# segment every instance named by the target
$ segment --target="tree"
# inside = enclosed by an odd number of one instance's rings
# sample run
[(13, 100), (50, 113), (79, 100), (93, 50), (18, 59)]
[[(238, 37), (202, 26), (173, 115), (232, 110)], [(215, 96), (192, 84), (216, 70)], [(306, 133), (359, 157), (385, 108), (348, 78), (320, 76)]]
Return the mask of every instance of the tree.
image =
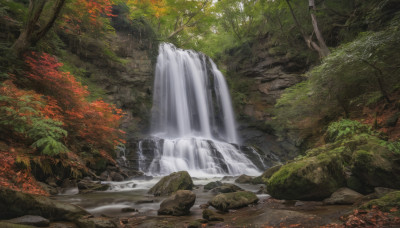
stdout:
[(29, 47), (36, 45), (38, 41), (44, 37), (53, 25), (55, 21), (59, 15), (62, 8), (66, 0), (56, 0), (53, 5), (48, 18), (38, 30), (36, 27), (40, 19), (44, 17), (43, 13), (47, 0), (29, 0), (29, 9), (28, 18), (18, 38), (12, 46), (11, 49), (13, 53), (17, 56), (21, 56)]
[(312, 40), (313, 33), (311, 36), (308, 36), (297, 19), (294, 12), (289, 0), (285, 0), (288, 6), (295, 23), (297, 28), (299, 29), (302, 36), (308, 47), (318, 52), (321, 58), (325, 57), (331, 53), (326, 45), (321, 33), (319, 30), (318, 25), (315, 14), (312, 12), (315, 11), (315, 5), (314, 0), (309, 0), (309, 8), (311, 15), (312, 23), (314, 30), (313, 34), (314, 33), (315, 33), (319, 44), (318, 44)]

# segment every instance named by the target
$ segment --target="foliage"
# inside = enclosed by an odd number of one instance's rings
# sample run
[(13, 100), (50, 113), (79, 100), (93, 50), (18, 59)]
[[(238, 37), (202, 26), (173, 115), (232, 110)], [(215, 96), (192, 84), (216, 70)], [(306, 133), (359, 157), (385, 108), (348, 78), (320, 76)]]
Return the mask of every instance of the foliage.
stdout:
[(31, 146), (39, 150), (42, 154), (53, 155), (67, 151), (67, 149), (62, 141), (64, 137), (66, 137), (67, 133), (62, 127), (62, 122), (50, 118), (53, 113), (55, 108), (51, 102), (48, 102), (38, 94), (32, 91), (26, 91), (18, 89), (11, 81), (6, 81), (0, 89), (0, 117), (0, 126), (2, 126), (4, 133), (10, 133), (21, 139), (21, 140), (28, 139), (33, 142)]
[(339, 140), (350, 138), (355, 135), (363, 133), (372, 135), (376, 134), (372, 131), (371, 126), (370, 126), (363, 124), (357, 121), (354, 121), (346, 119), (342, 119), (342, 120), (335, 122), (331, 123), (328, 127), (327, 132), (327, 138), (329, 142), (333, 142)]
[(78, 35), (89, 34), (103, 35), (110, 31), (114, 31), (110, 25), (110, 17), (114, 16), (112, 13), (113, 0), (75, 0), (68, 3), (65, 8), (66, 8), (59, 26), (67, 33)]
[(89, 145), (90, 150), (97, 153), (98, 150), (105, 150), (109, 152), (113, 151), (116, 146), (125, 142), (121, 139), (123, 132), (118, 129), (119, 121), (123, 114), (121, 110), (101, 100), (90, 102), (86, 101), (89, 94), (86, 88), (76, 81), (75, 77), (68, 72), (63, 72), (58, 69), (63, 65), (56, 58), (45, 53), (39, 54), (31, 52), (31, 56), (26, 56), (26, 62), (30, 69), (27, 73), (28, 78), (32, 80), (32, 85), (38, 90), (56, 100), (57, 108), (58, 111), (53, 113), (54, 118), (62, 120), (67, 130), (70, 134), (67, 140), (71, 143), (78, 137), (85, 140)]
[[(311, 70), (308, 74), (308, 81), (304, 82), (286, 90), (282, 96), (278, 101), (276, 107), (276, 121), (286, 127), (302, 128), (304, 133), (308, 129), (315, 129), (341, 116), (347, 118), (351, 117), (352, 110), (360, 109), (356, 107), (365, 106), (371, 103), (371, 97), (375, 97), (374, 100), (378, 100), (375, 95), (379, 93), (381, 99), (391, 102), (390, 94), (397, 88), (399, 81), (400, 70), (396, 61), (400, 54), (398, 43), (400, 40), (400, 30), (395, 27), (390, 27), (382, 31), (365, 33), (360, 35), (359, 38), (347, 44), (342, 45), (329, 56), (325, 58), (322, 64)], [(376, 94), (371, 96), (368, 94)]]

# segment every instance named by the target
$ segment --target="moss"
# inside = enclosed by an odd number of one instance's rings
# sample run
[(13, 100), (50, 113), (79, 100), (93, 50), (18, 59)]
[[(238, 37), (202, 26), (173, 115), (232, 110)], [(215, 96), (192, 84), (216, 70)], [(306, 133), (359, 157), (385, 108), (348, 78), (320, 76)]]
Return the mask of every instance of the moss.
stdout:
[(17, 224), (10, 223), (6, 222), (0, 222), (0, 227), (5, 228), (35, 228), (36, 226), (25, 225)]
[[(374, 206), (376, 206), (381, 210), (389, 213), (390, 209), (394, 208), (400, 209), (400, 191), (394, 191), (396, 192), (391, 192), (382, 197), (381, 198), (370, 201), (364, 204), (359, 208), (364, 209), (370, 209)], [(399, 215), (400, 215), (400, 211), (397, 211), (396, 214)]]
[(343, 168), (342, 162), (340, 156), (334, 154), (321, 154), (315, 157), (304, 158), (304, 159), (285, 165), (270, 178), (267, 185), (268, 193), (277, 198), (295, 200), (293, 199), (312, 200), (321, 200), (331, 195), (336, 189), (345, 185), (344, 181)]
[(240, 191), (238, 192), (226, 193), (220, 194), (216, 196), (211, 200), (208, 203), (215, 208), (221, 211), (227, 211), (230, 209), (235, 209), (244, 207), (249, 205), (250, 204), (257, 203), (259, 199), (257, 197), (253, 192), (245, 191)]
[(179, 190), (192, 190), (193, 186), (193, 182), (188, 172), (186, 171), (181, 171), (179, 172), (175, 172), (171, 174), (168, 176), (163, 177), (157, 184), (150, 189), (148, 193), (157, 196), (165, 195), (169, 195)]

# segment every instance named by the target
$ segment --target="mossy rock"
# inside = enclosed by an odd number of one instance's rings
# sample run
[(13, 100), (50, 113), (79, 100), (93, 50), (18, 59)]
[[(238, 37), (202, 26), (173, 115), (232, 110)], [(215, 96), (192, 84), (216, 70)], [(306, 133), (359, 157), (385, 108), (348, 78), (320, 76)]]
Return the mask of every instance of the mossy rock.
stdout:
[(204, 186), (204, 190), (209, 190), (213, 189), (222, 185), (223, 184), (219, 181), (214, 181), (216, 182), (211, 182), (207, 184)]
[(225, 220), (221, 217), (218, 217), (215, 212), (209, 209), (205, 209), (204, 211), (203, 209), (202, 216), (203, 218), (208, 221), (223, 221)]
[(80, 218), (83, 216), (91, 215), (81, 208), (77, 206), (71, 204), (55, 201), (43, 196), (32, 195), (4, 188), (0, 188), (0, 219), (9, 219), (26, 215), (36, 215), (41, 216), (48, 219), (52, 221), (57, 220), (64, 220), (76, 222)]
[[(372, 200), (364, 204), (359, 208), (362, 209), (370, 209), (374, 206), (376, 206), (381, 210), (385, 212), (389, 212), (391, 210), (389, 209), (395, 208), (400, 209), (400, 191), (393, 191), (395, 192), (391, 192), (382, 197), (381, 198)], [(400, 216), (400, 212), (399, 210), (396, 212), (398, 216), (399, 214)]]
[(192, 190), (194, 185), (192, 179), (187, 171), (181, 171), (179, 172), (175, 172), (169, 175), (164, 177), (154, 186), (150, 189), (148, 193), (153, 195), (156, 196), (165, 196), (170, 195), (175, 192), (179, 190)]
[(351, 164), (351, 171), (354, 176), (360, 181), (362, 186), (366, 189), (368, 189), (367, 193), (372, 192), (374, 187), (400, 188), (400, 157), (383, 145), (384, 141), (371, 137), (371, 140), (366, 144), (357, 147), (357, 150), (353, 154)]
[(243, 191), (243, 189), (236, 185), (227, 183), (225, 183), (220, 186), (213, 189), (212, 188), (212, 192), (217, 193), (228, 193), (232, 192)]
[(277, 165), (272, 167), (271, 167), (264, 171), (262, 175), (253, 179), (253, 184), (267, 184), (270, 177), (279, 170), (282, 166), (283, 165)]
[(253, 192), (245, 191), (238, 191), (240, 192), (225, 193), (219, 194), (209, 201), (208, 203), (212, 206), (218, 210), (223, 211), (227, 211), (230, 209), (235, 209), (245, 207), (251, 204), (257, 203), (259, 199), (257, 197)]
[(278, 199), (299, 200), (321, 200), (328, 197), (339, 188), (344, 186), (345, 182), (343, 166), (341, 158), (338, 154), (332, 153), (330, 154), (321, 154), (317, 156), (307, 158), (287, 164), (282, 167), (275, 173), (271, 177), (268, 181), (267, 188), (270, 195)]
[(247, 183), (251, 183), (253, 179), (253, 177), (243, 174), (242, 175), (238, 177), (235, 181), (235, 183), (239, 183), (243, 184)]

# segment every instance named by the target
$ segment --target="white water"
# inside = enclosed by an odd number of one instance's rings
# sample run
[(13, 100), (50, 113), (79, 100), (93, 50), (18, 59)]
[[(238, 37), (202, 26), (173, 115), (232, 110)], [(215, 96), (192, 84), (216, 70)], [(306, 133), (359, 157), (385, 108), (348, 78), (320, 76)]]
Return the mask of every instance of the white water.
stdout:
[(152, 119), (152, 130), (153, 134), (151, 154), (148, 149), (144, 152), (142, 142), (139, 143), (139, 168), (148, 175), (156, 176), (169, 174), (173, 172), (184, 170), (188, 171), (191, 176), (214, 176), (247, 174), (252, 175), (259, 175), (260, 171), (236, 146), (239, 142), (229, 91), (224, 77), (212, 60), (204, 55), (190, 50), (179, 49), (170, 44), (165, 43), (160, 45), (155, 74)]

